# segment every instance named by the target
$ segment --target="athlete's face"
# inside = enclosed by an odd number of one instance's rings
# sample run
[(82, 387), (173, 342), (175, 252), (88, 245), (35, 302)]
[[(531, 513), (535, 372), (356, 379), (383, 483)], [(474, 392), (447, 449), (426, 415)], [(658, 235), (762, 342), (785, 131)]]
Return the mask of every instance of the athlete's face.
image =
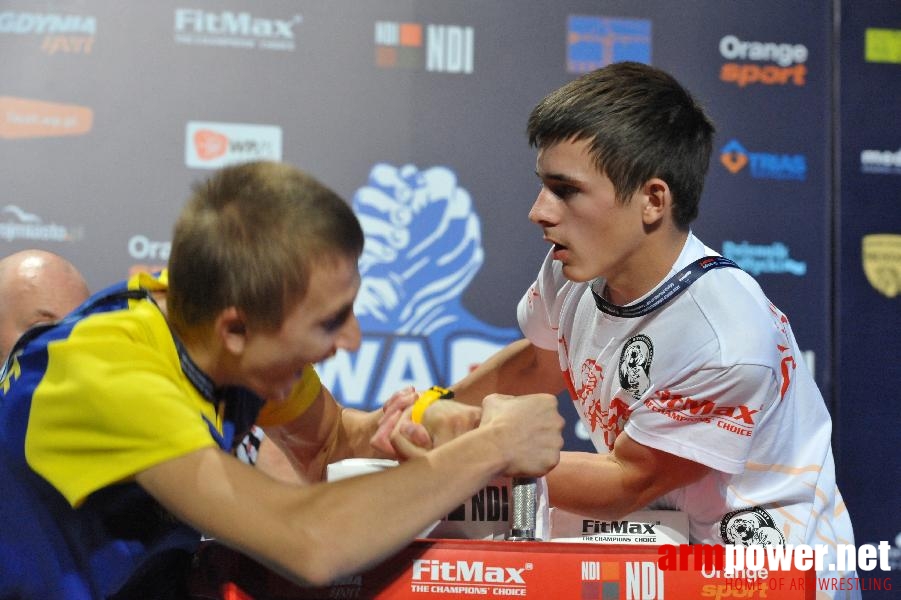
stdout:
[(353, 312), (353, 303), (360, 284), (356, 260), (349, 257), (339, 257), (322, 261), (313, 268), (307, 292), (303, 300), (289, 308), (281, 328), (273, 332), (247, 330), (245, 350), (241, 359), (241, 368), (245, 385), (262, 397), (272, 400), (285, 399), (306, 365), (318, 362), (332, 356), (339, 349), (353, 351), (359, 347), (361, 337), (359, 324)]
[(642, 238), (641, 206), (639, 202), (618, 203), (615, 199), (615, 189), (609, 178), (598, 171), (589, 153), (589, 142), (567, 140), (539, 150), (537, 158), (536, 173), (543, 184), (529, 214), (530, 220), (542, 228), (545, 240), (553, 245), (553, 259), (561, 261), (564, 276), (573, 281), (589, 281), (601, 275), (612, 280), (627, 267)]

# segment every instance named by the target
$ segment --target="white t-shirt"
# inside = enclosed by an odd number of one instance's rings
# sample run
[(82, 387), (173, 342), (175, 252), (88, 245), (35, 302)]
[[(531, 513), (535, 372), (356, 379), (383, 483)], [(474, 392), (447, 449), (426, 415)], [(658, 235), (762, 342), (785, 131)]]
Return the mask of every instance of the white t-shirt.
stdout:
[[(642, 444), (709, 466), (713, 470), (701, 480), (660, 497), (650, 508), (678, 509), (688, 514), (691, 542), (713, 544), (853, 544), (852, 525), (836, 485), (831, 444), (831, 420), (821, 395), (802, 358), (786, 317), (766, 298), (756, 281), (739, 268), (717, 268), (705, 273), (681, 293), (643, 316), (623, 317), (601, 312), (592, 289), (601, 297), (605, 282), (575, 283), (567, 280), (549, 251), (534, 282), (518, 306), (519, 323), (527, 338), (539, 348), (556, 350), (576, 408), (598, 452), (608, 452), (621, 432)], [(628, 307), (656, 298), (671, 277), (696, 260), (716, 253), (691, 234), (671, 271), (660, 285)]]

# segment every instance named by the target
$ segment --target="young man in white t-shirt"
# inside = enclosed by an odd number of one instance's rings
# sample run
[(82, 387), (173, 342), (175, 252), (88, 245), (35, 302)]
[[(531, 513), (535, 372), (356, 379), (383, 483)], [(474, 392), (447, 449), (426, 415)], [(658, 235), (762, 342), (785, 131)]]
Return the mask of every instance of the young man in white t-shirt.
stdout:
[[(677, 509), (688, 513), (691, 543), (728, 544), (853, 544), (851, 523), (835, 482), (831, 440), (831, 421), (821, 395), (801, 357), (787, 318), (767, 299), (753, 278), (706, 246), (691, 233), (708, 166), (714, 128), (700, 106), (674, 78), (656, 68), (638, 63), (617, 63), (590, 73), (549, 94), (533, 110), (528, 123), (529, 142), (538, 149), (536, 172), (542, 186), (528, 216), (551, 246), (535, 281), (520, 301), (517, 315), (526, 338), (507, 347), (453, 387), (457, 399), (474, 405), (487, 393), (561, 392), (566, 386), (597, 453), (564, 452), (560, 464), (547, 476), (551, 505), (598, 518), (615, 518), (645, 507)], [(435, 412), (452, 412), (452, 404)]]

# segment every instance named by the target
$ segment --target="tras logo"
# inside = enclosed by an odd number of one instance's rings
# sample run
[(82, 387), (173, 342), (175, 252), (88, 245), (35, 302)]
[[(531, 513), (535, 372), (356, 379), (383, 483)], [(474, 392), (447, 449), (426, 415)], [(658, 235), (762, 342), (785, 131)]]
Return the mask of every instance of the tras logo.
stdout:
[(282, 132), (281, 127), (266, 125), (206, 122), (192, 121), (187, 123), (186, 130), (185, 157), (186, 166), (193, 168), (216, 169), (227, 165), (256, 160), (267, 160), (280, 161), (282, 157)]
[(567, 71), (571, 73), (585, 73), (615, 62), (632, 61), (650, 64), (651, 58), (651, 21), (642, 19), (632, 19), (592, 16), (570, 15), (568, 19), (567, 44)]
[(399, 167), (377, 163), (370, 171), (368, 182), (353, 197), (352, 205), (365, 234), (364, 250), (360, 260), (361, 286), (355, 305), (363, 336), (360, 349), (354, 353), (341, 352), (316, 367), (322, 381), (344, 405), (372, 408), (367, 404), (386, 400), (393, 392), (410, 384), (422, 390), (436, 383), (457, 381), (495, 351), (520, 337), (517, 328), (500, 328), (481, 321), (463, 306), (462, 295), (484, 262), (480, 221), (468, 192), (458, 185), (457, 176), (449, 169), (441, 166), (420, 170), (412, 164)]
[(375, 65), (382, 68), (399, 68), (417, 70), (423, 69), (423, 53), (426, 71), (443, 73), (470, 74), (474, 69), (474, 28), (469, 26), (426, 24), (407, 22), (377, 21), (374, 27)]
[(721, 150), (720, 159), (721, 163), (731, 174), (737, 174), (748, 165), (750, 174), (753, 178), (783, 180), (792, 180), (805, 181), (807, 172), (806, 156), (799, 154), (779, 154), (763, 152), (749, 152), (739, 141), (732, 139)]
[(802, 86), (806, 84), (808, 49), (802, 44), (776, 43), (771, 42), (745, 41), (734, 35), (726, 35), (720, 40), (719, 50), (722, 57), (732, 62), (727, 62), (722, 65), (720, 77), (723, 82), (734, 84), (741, 88), (752, 84), (769, 85), (786, 85), (790, 83), (796, 86)]

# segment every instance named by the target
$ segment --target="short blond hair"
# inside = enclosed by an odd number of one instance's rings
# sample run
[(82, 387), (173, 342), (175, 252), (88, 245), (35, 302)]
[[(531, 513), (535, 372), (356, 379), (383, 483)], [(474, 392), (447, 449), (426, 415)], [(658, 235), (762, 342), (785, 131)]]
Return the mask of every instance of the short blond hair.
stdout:
[(286, 311), (305, 297), (313, 262), (346, 257), (358, 259), (362, 251), (364, 239), (360, 224), (348, 204), (334, 192), (306, 173), (283, 163), (254, 162), (223, 168), (205, 181), (194, 186), (192, 195), (175, 225), (169, 262), (168, 317), (177, 329), (185, 331), (209, 325), (222, 310), (232, 306), (241, 311), (248, 323), (271, 331), (280, 327)]

